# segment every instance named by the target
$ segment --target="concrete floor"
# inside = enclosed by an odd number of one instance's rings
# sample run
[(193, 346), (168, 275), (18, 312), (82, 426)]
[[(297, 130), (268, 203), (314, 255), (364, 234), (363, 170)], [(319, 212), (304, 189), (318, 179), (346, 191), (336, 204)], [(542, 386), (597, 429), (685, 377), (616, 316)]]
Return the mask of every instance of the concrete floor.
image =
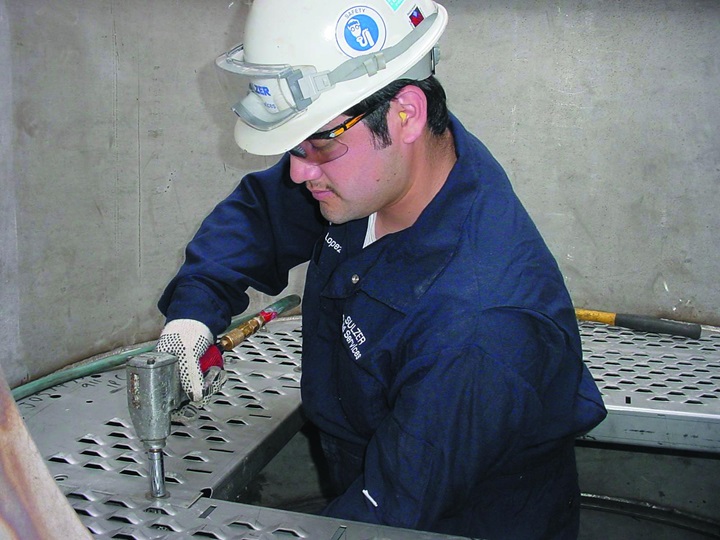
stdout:
[[(704, 540), (710, 538), (720, 538), (720, 528), (716, 526), (720, 518), (720, 456), (716, 455), (672, 452), (643, 448), (591, 445), (579, 443), (577, 448), (578, 464), (582, 492), (644, 503), (630, 507), (622, 505), (618, 508), (631, 514), (592, 509), (585, 503), (581, 515), (580, 540), (619, 539), (646, 540)], [(306, 427), (269, 463), (239, 497), (238, 501), (268, 507), (310, 513), (320, 510), (326, 501), (322, 468), (316, 465), (318, 448), (314, 431)], [(711, 522), (700, 523), (687, 517), (698, 516)], [(682, 522), (684, 527), (676, 526)]]

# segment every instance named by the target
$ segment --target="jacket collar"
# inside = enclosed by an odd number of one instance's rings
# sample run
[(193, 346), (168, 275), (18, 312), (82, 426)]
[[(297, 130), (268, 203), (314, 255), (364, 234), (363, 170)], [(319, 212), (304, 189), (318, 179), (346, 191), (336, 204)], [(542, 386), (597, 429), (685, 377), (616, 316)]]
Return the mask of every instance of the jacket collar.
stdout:
[[(471, 209), (478, 194), (480, 173), (476, 158), (478, 150), (483, 151), (492, 159), (483, 145), (463, 127), (455, 117), (451, 114), (450, 129), (454, 139), (457, 160), (442, 188), (421, 214), (415, 224), (407, 229), (384, 237), (364, 250), (361, 256), (351, 258), (336, 269), (339, 279), (334, 279), (324, 293), (330, 296), (344, 297), (358, 289), (402, 312), (407, 312), (432, 285), (448, 264), (457, 248)], [(353, 239), (353, 254), (361, 244), (367, 224), (367, 219), (347, 224), (347, 240)], [(359, 280), (348, 279), (353, 275), (357, 275)]]

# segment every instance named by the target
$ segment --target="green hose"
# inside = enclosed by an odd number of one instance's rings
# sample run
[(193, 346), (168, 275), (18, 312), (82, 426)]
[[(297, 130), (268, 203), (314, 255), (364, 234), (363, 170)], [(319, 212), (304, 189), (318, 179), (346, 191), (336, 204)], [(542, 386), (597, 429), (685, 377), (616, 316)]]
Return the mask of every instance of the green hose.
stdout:
[(152, 342), (151, 344), (116, 354), (105, 357), (80, 365), (58, 371), (45, 376), (20, 386), (12, 390), (12, 396), (16, 401), (51, 387), (79, 378), (115, 368), (122, 365), (131, 357), (153, 350), (156, 342)]
[[(12, 396), (16, 401), (51, 387), (83, 377), (116, 368), (122, 365), (130, 358), (155, 349), (156, 340), (148, 344), (119, 353), (97, 359), (93, 361), (55, 372), (20, 386), (12, 390)], [(289, 295), (268, 306), (264, 311), (274, 311), (279, 314), (295, 307), (300, 304), (300, 297), (296, 295)], [(231, 322), (225, 332), (229, 331), (258, 315), (260, 312), (249, 315), (240, 315), (232, 318)]]

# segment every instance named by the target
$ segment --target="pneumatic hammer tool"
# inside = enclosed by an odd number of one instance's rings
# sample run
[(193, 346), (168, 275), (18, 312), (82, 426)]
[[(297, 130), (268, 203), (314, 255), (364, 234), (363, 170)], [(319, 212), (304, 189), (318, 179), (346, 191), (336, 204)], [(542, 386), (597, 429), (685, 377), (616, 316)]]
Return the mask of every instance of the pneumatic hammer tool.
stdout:
[(179, 407), (182, 394), (178, 376), (177, 357), (168, 353), (148, 352), (129, 359), (127, 366), (127, 401), (131, 419), (138, 437), (143, 444), (149, 459), (150, 475), (150, 498), (162, 498), (167, 496), (164, 471), (163, 450), (170, 432), (172, 411)]

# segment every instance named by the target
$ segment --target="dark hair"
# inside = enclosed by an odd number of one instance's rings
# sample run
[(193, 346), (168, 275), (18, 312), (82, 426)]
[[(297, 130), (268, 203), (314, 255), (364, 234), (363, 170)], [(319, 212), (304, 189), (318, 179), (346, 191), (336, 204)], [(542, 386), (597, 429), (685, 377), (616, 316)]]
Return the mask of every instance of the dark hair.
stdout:
[(423, 80), (399, 79), (394, 81), (344, 112), (347, 116), (355, 116), (366, 111), (372, 111), (365, 116), (363, 120), (370, 130), (379, 148), (385, 148), (392, 143), (387, 124), (387, 115), (391, 102), (405, 86), (415, 86), (421, 89), (426, 96), (427, 102), (428, 127), (433, 135), (438, 136), (442, 135), (448, 127), (449, 121), (449, 115), (446, 96), (444, 89), (438, 80), (433, 75)]

